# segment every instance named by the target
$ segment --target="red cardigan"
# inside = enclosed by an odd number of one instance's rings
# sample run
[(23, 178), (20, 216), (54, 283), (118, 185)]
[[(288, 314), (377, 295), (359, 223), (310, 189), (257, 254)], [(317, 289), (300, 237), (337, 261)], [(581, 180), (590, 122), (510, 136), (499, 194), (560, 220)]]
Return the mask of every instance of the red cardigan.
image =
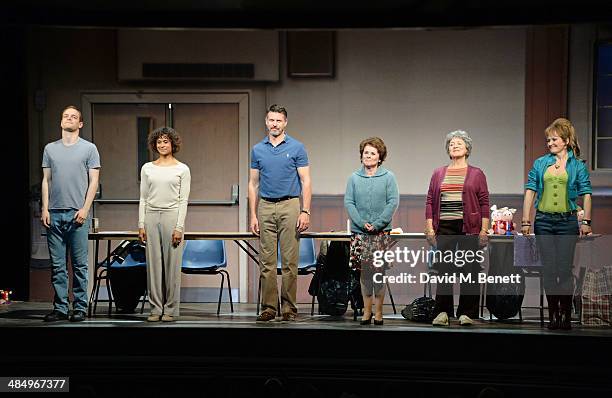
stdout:
[[(486, 178), (482, 170), (476, 167), (468, 165), (468, 168), (464, 183), (462, 195), (463, 207), (463, 232), (467, 234), (478, 234), (482, 227), (482, 218), (490, 218), (489, 193)], [(440, 200), (441, 186), (447, 170), (448, 166), (443, 166), (433, 171), (427, 195), (426, 204), (426, 219), (432, 219), (434, 231), (438, 234), (440, 211)]]

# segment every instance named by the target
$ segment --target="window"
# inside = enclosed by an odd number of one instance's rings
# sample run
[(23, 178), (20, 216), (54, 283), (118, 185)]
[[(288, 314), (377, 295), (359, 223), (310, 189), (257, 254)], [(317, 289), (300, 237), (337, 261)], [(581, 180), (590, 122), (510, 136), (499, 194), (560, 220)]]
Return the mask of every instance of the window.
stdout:
[(595, 114), (594, 143), (593, 147), (594, 163), (594, 168), (599, 169), (612, 169), (612, 42), (598, 43), (597, 50), (597, 56), (595, 80)]

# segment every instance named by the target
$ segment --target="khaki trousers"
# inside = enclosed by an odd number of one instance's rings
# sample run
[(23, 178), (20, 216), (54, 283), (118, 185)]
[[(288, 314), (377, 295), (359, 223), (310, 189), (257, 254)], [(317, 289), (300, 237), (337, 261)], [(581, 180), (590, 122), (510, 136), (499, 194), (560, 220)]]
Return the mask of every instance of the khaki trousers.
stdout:
[(276, 314), (278, 301), (277, 272), (277, 244), (280, 244), (282, 281), (281, 292), (281, 313), (297, 313), (296, 299), (297, 289), (297, 278), (299, 255), (299, 234), (296, 227), (300, 211), (300, 204), (299, 197), (278, 202), (268, 202), (262, 199), (258, 205), (258, 216), (260, 231), (260, 278), (262, 289), (262, 310)]
[(151, 307), (151, 314), (158, 315), (164, 314), (174, 316), (179, 316), (181, 273), (181, 268), (184, 240), (175, 248), (172, 244), (172, 234), (176, 225), (178, 214), (178, 209), (174, 210), (158, 211), (145, 210), (145, 229), (147, 236), (146, 249), (148, 294)]

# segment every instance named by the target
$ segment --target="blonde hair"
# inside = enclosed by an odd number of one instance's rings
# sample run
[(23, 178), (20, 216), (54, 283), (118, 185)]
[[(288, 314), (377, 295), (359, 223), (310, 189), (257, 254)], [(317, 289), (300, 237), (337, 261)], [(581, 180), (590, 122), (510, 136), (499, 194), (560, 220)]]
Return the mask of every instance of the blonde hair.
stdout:
[(571, 122), (567, 119), (563, 118), (558, 118), (551, 123), (545, 130), (545, 137), (551, 136), (555, 131), (559, 137), (564, 140), (568, 142), (568, 146), (573, 152), (575, 157), (579, 159), (580, 153), (580, 147), (578, 143), (574, 127)]

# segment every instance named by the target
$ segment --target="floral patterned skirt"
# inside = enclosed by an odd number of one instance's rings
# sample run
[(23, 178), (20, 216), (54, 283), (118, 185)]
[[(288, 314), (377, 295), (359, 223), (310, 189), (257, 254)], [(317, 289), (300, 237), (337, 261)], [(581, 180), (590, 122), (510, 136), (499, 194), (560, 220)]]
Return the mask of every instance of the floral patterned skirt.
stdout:
[[(361, 270), (368, 266), (368, 271), (373, 271), (377, 270), (381, 272), (386, 269), (390, 268), (390, 265), (384, 261), (384, 252), (390, 248), (396, 242), (390, 237), (388, 232), (383, 231), (376, 234), (352, 234), (351, 238), (349, 264), (350, 268), (354, 270)], [(375, 252), (381, 252), (381, 254), (375, 254)]]

